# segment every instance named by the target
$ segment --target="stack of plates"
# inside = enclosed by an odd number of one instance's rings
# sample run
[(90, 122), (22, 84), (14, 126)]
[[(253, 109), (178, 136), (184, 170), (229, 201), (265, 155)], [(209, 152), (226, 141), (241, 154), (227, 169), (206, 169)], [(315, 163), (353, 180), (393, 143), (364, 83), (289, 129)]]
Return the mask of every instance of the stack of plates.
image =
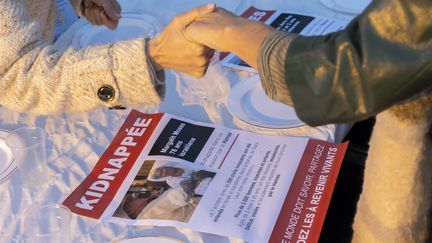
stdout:
[(95, 26), (88, 23), (74, 33), (72, 41), (72, 46), (77, 50), (88, 46), (106, 44), (112, 44), (122, 40), (127, 40), (142, 37), (149, 38), (155, 36), (162, 30), (162, 26), (155, 17), (147, 14), (127, 13), (123, 13), (116, 30), (111, 30), (104, 26)]
[(297, 127), (305, 125), (297, 116), (293, 107), (274, 101), (267, 97), (262, 87), (259, 75), (255, 75), (247, 80), (243, 81), (234, 87), (231, 91), (228, 98), (227, 105), (228, 110), (231, 114), (233, 116), (244, 122), (261, 128), (276, 129), (283, 129)]
[(0, 130), (0, 183), (4, 182), (16, 169), (17, 167), (15, 163), (13, 158), (11, 149), (8, 147), (5, 141), (6, 138), (9, 134), (9, 132), (5, 130)]
[(320, 0), (321, 3), (328, 8), (336, 11), (345, 13), (354, 14), (359, 14), (370, 4), (371, 0), (351, 0), (353, 1), (345, 0)]

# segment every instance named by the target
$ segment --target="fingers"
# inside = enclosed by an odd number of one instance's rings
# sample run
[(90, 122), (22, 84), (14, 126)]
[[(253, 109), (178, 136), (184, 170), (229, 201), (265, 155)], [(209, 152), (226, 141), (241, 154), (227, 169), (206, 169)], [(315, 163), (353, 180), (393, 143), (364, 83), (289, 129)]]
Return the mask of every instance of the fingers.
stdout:
[(207, 54), (213, 52), (208, 52), (192, 60), (190, 60), (194, 62), (193, 65), (188, 65), (183, 67), (179, 67), (178, 70), (179, 71), (186, 73), (196, 78), (200, 78), (204, 76), (206, 73), (211, 60), (212, 55)]
[(210, 4), (203, 5), (192, 9), (175, 17), (175, 20), (183, 27), (185, 27), (195, 20), (207, 14), (212, 12), (216, 9), (216, 5), (214, 3), (210, 3)]
[[(206, 53), (204, 54), (196, 55), (192, 55), (191, 54), (190, 59), (187, 60), (183, 58), (183, 62), (181, 63), (178, 62), (174, 63), (169, 64), (171, 65), (166, 66), (166, 68), (171, 68), (176, 70), (177, 71), (187, 74), (196, 78), (200, 78), (204, 76), (207, 70), (211, 60), (211, 57)], [(183, 57), (175, 56), (171, 58), (174, 58), (179, 59)]]
[(121, 10), (121, 5), (115, 0), (110, 0), (111, 4), (112, 6), (113, 4), (113, 7), (116, 13), (118, 13), (119, 18), (120, 16), (120, 15), (122, 8)]
[(94, 25), (102, 25), (103, 22), (100, 13), (101, 10), (96, 6), (93, 7), (85, 9), (85, 15), (88, 21)]
[(90, 7), (95, 4), (92, 2), (90, 1), (92, 0), (83, 0), (83, 3), (85, 7), (86, 8)]
[(186, 69), (182, 71), (183, 70), (177, 70), (179, 71), (187, 74), (196, 78), (202, 78), (205, 74), (207, 70), (208, 66), (207, 66), (194, 70)]
[(221, 7), (217, 7), (216, 9), (216, 13), (217, 12), (222, 15), (225, 15), (229, 17), (236, 17), (236, 16), (233, 12), (229, 11), (226, 9)]
[(103, 21), (100, 12), (101, 14), (102, 9), (98, 8), (97, 9), (96, 7), (92, 9), (92, 16), (94, 16), (95, 21), (96, 19), (96, 24), (98, 25), (102, 25), (103, 23)]
[(121, 7), (120, 6), (116, 0), (103, 0), (105, 1), (101, 1), (101, 5), (99, 6), (102, 6), (108, 18), (109, 18), (114, 21), (119, 20), (120, 18)]
[(103, 26), (104, 25), (110, 29), (114, 30), (117, 27), (119, 20), (111, 20), (104, 11), (101, 11), (100, 13)]
[(210, 50), (203, 45), (188, 38), (185, 33), (186, 27), (195, 20), (205, 17), (216, 9), (215, 4), (207, 4), (193, 9), (177, 16), (174, 19), (162, 32), (159, 36), (149, 41), (149, 56), (156, 68), (170, 68), (190, 75), (197, 78), (202, 77), (206, 72), (208, 66), (213, 55), (213, 50)]
[(174, 67), (166, 67), (168, 68), (172, 68), (177, 71), (190, 75), (196, 78), (200, 78), (204, 76), (207, 70), (210, 63), (210, 60), (208, 59), (200, 61), (199, 60), (200, 64), (196, 63), (189, 65), (183, 64), (185, 65), (180, 65), (178, 64)]
[(95, 25), (104, 25), (111, 29), (115, 29), (117, 26), (120, 18), (121, 8), (120, 4), (115, 0), (84, 0), (84, 7), (85, 5), (84, 14), (89, 22)]
[(206, 28), (209, 26), (205, 23), (203, 23), (199, 21), (198, 21), (190, 24), (185, 30), (185, 34), (189, 40), (190, 40), (197, 43), (208, 44), (206, 40), (206, 32), (210, 29)]

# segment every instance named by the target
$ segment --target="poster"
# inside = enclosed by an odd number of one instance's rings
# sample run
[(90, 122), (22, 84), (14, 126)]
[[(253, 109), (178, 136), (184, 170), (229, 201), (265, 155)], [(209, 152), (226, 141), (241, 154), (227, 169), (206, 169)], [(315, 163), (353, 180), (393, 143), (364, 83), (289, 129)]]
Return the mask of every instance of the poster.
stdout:
[(257, 134), (194, 121), (165, 113), (146, 114), (133, 110), (91, 172), (63, 203), (67, 207), (74, 213), (91, 218), (124, 224), (187, 227), (197, 231), (240, 238), (250, 242), (317, 242), (345, 151), (348, 143), (336, 144), (304, 137), (276, 136)]

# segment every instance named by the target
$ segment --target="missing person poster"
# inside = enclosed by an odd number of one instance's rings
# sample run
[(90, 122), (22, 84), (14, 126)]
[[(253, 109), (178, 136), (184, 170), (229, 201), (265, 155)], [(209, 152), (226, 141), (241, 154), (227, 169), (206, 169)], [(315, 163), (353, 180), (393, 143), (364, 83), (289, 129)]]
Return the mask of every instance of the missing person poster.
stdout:
[[(263, 22), (279, 30), (306, 36), (319, 35), (323, 35), (341, 30), (345, 28), (348, 22), (335, 20), (318, 16), (315, 16), (308, 14), (293, 12), (284, 12), (273, 10), (262, 10), (251, 7), (240, 16), (250, 19)], [(251, 67), (237, 56), (232, 53), (222, 53), (220, 57), (222, 65), (233, 68), (253, 72), (257, 72), (257, 70)]]
[(317, 242), (345, 151), (348, 144), (336, 144), (304, 137), (296, 137), (264, 135), (226, 128), (218, 125), (201, 123), (164, 113), (154, 114), (145, 114), (133, 109), (122, 127), (88, 176), (63, 203), (74, 213), (87, 217), (125, 224), (187, 227), (197, 231), (240, 238), (250, 242)]

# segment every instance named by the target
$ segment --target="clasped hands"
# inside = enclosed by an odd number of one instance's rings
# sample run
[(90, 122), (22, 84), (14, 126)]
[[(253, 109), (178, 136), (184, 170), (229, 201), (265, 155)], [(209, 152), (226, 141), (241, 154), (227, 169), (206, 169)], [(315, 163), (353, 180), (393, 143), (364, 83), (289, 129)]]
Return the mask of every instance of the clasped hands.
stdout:
[[(258, 52), (263, 41), (274, 29), (260, 22), (255, 21), (236, 16), (230, 12), (222, 8), (218, 8), (213, 4), (209, 4), (190, 9), (184, 13), (177, 15), (159, 35), (148, 41), (148, 54), (156, 70), (160, 70), (164, 68), (170, 68), (191, 75), (198, 78), (203, 76), (206, 71), (215, 50), (230, 52), (235, 53), (246, 62), (253, 67), (257, 67)], [(116, 0), (83, 0), (83, 7), (82, 12), (87, 19), (92, 23), (98, 25), (104, 25), (112, 29), (116, 27), (120, 18), (120, 13), (121, 9)]]

